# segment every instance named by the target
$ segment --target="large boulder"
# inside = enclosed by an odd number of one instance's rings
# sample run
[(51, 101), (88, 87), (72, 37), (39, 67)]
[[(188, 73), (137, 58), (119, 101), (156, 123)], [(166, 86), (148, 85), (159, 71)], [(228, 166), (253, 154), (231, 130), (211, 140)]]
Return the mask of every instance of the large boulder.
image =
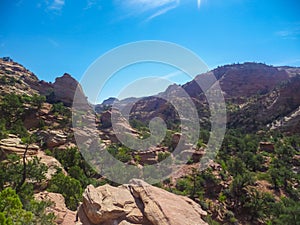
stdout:
[(107, 184), (96, 188), (91, 185), (87, 187), (83, 195), (83, 202), (79, 209), (78, 214), (81, 221), (85, 221), (83, 225), (109, 225), (113, 224), (120, 225), (129, 225), (133, 224), (148, 225), (203, 225), (208, 224), (201, 219), (207, 214), (199, 205), (187, 197), (179, 196), (148, 184), (141, 180), (134, 179), (128, 184), (114, 187)]

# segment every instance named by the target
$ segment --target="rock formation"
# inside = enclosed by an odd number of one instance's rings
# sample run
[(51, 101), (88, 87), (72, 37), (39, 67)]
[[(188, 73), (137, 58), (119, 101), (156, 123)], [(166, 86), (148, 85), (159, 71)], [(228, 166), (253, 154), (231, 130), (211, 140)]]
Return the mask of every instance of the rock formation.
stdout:
[(80, 101), (86, 102), (86, 100), (85, 95), (84, 95), (80, 85), (79, 84), (72, 76), (66, 73), (61, 77), (57, 77), (53, 85), (54, 89), (55, 100), (63, 102), (66, 106), (72, 106), (75, 93), (77, 88), (78, 88), (77, 93), (77, 97), (80, 98)]
[(47, 155), (42, 151), (39, 151), (37, 155), (37, 157), (41, 159), (41, 161), (40, 162), (45, 164), (46, 165), (48, 169), (46, 175), (45, 173), (46, 179), (47, 181), (51, 180), (52, 176), (59, 170), (61, 170), (66, 176), (67, 174), (67, 173), (59, 161), (55, 158), (51, 156)]
[(50, 213), (54, 213), (55, 217), (56, 215), (55, 223), (59, 225), (68, 225), (75, 224), (76, 216), (76, 212), (70, 210), (66, 207), (64, 198), (61, 194), (55, 193), (53, 193), (45, 191), (46, 192), (42, 192), (35, 194), (35, 199), (41, 201), (49, 201), (53, 203), (53, 205), (49, 207), (47, 211)]
[(14, 135), (10, 134), (8, 138), (0, 140), (0, 150), (6, 154), (16, 153), (18, 155), (23, 156), (24, 153), (27, 147), (27, 150), (27, 156), (31, 156), (36, 155), (39, 149), (40, 148), (36, 145), (32, 144), (28, 146), (28, 148), (26, 145), (21, 143), (21, 139)]
[(39, 134), (39, 136), (43, 137), (43, 140), (46, 145), (48, 148), (52, 148), (60, 146), (66, 144), (67, 140), (67, 136), (60, 130), (49, 130), (45, 131), (41, 131)]
[(37, 94), (38, 92), (37, 88), (39, 85), (39, 81), (37, 77), (31, 72), (19, 64), (10, 60), (8, 61), (4, 60), (0, 58), (0, 93), (2, 94), (13, 93), (21, 95), (25, 94), (30, 95)]
[(87, 187), (83, 195), (83, 202), (79, 209), (78, 214), (83, 225), (110, 225), (114, 224), (119, 225), (129, 225), (133, 224), (148, 225), (203, 225), (208, 224), (201, 219), (206, 214), (197, 203), (188, 198), (183, 196), (179, 196), (148, 184), (141, 180), (133, 179), (130, 184), (113, 187), (107, 184), (96, 188), (91, 185)]

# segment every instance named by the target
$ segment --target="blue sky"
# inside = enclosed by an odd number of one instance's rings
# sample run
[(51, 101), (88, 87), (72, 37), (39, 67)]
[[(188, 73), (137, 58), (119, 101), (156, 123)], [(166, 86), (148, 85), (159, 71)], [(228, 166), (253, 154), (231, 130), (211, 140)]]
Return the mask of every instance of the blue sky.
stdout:
[[(32, 71), (41, 79), (48, 81), (54, 81), (55, 77), (67, 72), (79, 80), (92, 62), (111, 49), (126, 43), (143, 40), (162, 40), (176, 43), (185, 47), (198, 54), (211, 69), (224, 64), (249, 61), (263, 62), (274, 65), (283, 65), (300, 66), (300, 17), (299, 12), (300, 4), (298, 0), (202, 0), (71, 0), (26, 0), (5, 0), (0, 2), (0, 56), (9, 56)], [(143, 75), (172, 77), (172, 82), (185, 83), (189, 78), (167, 67), (155, 66)], [(115, 95), (125, 85), (121, 82), (127, 75), (126, 82), (131, 82), (130, 73), (124, 74), (110, 83), (100, 99)], [(140, 66), (135, 73), (142, 73)], [(136, 70), (127, 70), (134, 74)], [(169, 76), (173, 73), (178, 76)]]

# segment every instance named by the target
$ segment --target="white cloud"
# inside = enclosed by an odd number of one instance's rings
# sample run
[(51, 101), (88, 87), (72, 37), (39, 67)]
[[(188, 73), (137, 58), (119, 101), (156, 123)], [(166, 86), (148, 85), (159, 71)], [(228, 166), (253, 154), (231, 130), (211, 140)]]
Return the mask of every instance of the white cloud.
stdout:
[(146, 21), (150, 21), (150, 20), (154, 19), (154, 18), (164, 14), (173, 9), (177, 7), (177, 5), (173, 5), (169, 6), (159, 10), (152, 15), (147, 18)]
[(289, 25), (289, 27), (285, 29), (279, 31), (275, 33), (278, 36), (284, 39), (298, 39), (300, 36), (300, 23), (294, 23), (296, 24)]
[(139, 7), (144, 10), (149, 10), (165, 6), (171, 4), (177, 3), (181, 2), (178, 0), (127, 0), (127, 1), (125, 0), (125, 3), (130, 6)]
[[(131, 11), (130, 15), (143, 14), (148, 14), (147, 17), (146, 22), (147, 22), (170, 11), (171, 10), (176, 8), (182, 4), (192, 0), (115, 0), (116, 4), (125, 7), (126, 9)], [(205, 0), (197, 0), (197, 6), (199, 9), (203, 1), (207, 1)]]
[(55, 0), (50, 3), (47, 1), (47, 3), (48, 7), (46, 7), (50, 10), (59, 11), (61, 11), (65, 4), (65, 0)]
[(164, 79), (170, 79), (184, 74), (184, 72), (180, 70), (179, 70), (172, 72), (162, 77)]
[(96, 7), (101, 8), (101, 5), (99, 4), (99, 0), (87, 0), (86, 7), (85, 6), (84, 10), (87, 10), (96, 6)]
[(146, 21), (149, 21), (156, 17), (164, 14), (180, 5), (180, 0), (121, 0), (115, 0), (116, 4), (123, 6), (125, 9), (131, 12), (130, 16), (131, 15), (147, 14), (147, 18)]
[(177, 82), (178, 81), (174, 81), (179, 79), (173, 79), (176, 78), (181, 78), (185, 77), (184, 78), (188, 77), (188, 75), (184, 73), (184, 72), (180, 70), (176, 70), (176, 71), (169, 73), (165, 75), (162, 75), (155, 77), (152, 78), (153, 82), (161, 83), (159, 82), (161, 82), (169, 84), (163, 88), (165, 89), (170, 85)]

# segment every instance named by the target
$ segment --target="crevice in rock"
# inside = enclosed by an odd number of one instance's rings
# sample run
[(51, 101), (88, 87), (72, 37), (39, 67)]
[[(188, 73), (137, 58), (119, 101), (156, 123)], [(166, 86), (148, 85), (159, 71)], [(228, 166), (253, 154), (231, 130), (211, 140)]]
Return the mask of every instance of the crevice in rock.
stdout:
[(142, 213), (144, 217), (144, 221), (145, 225), (152, 225), (154, 224), (150, 222), (146, 216), (144, 212), (145, 212), (145, 206), (143, 202), (139, 197), (137, 193), (135, 193), (135, 192), (131, 186), (128, 186), (128, 188), (131, 194), (132, 195), (137, 206)]

